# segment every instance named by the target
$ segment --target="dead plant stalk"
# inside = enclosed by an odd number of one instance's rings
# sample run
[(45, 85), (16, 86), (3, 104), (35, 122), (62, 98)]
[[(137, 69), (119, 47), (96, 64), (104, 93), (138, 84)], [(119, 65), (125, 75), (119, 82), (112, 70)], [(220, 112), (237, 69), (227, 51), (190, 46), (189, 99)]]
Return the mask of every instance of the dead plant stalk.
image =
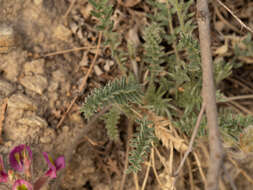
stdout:
[(203, 88), (203, 101), (205, 102), (206, 108), (207, 124), (208, 128), (209, 140), (210, 156), (207, 181), (207, 184), (205, 184), (205, 190), (218, 190), (219, 184), (219, 180), (221, 171), (220, 170), (222, 165), (223, 159), (223, 148), (222, 144), (220, 140), (220, 136), (218, 128), (217, 112), (216, 99), (216, 94), (214, 82), (213, 72), (212, 57), (211, 49), (210, 28), (210, 17), (208, 8), (208, 4), (207, 0), (197, 0), (197, 17), (199, 32), (200, 45), (201, 57)]

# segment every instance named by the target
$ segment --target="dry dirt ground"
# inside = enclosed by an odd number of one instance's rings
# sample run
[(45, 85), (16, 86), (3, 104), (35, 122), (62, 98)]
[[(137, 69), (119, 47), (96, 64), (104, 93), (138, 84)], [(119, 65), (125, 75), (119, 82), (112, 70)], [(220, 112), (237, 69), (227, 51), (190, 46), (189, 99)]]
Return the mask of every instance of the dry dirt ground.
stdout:
[[(96, 45), (96, 33), (92, 31), (92, 27), (85, 23), (85, 12), (82, 16), (80, 7), (86, 8), (86, 2), (79, 1), (74, 10), (67, 19), (69, 23), (65, 26), (63, 22), (64, 15), (70, 3), (63, 0), (50, 1), (52, 0), (0, 0), (0, 33), (9, 35), (8, 39), (0, 43), (0, 106), (7, 102), (7, 106), (3, 128), (3, 142), (0, 148), (1, 154), (6, 155), (12, 147), (21, 143), (25, 143), (31, 146), (35, 155), (35, 175), (39, 175), (39, 172), (45, 171), (46, 167), (46, 163), (42, 160), (41, 155), (42, 151), (50, 152), (55, 157), (62, 155), (76, 134), (75, 129), (84, 127), (84, 120), (81, 116), (77, 105), (74, 105), (72, 110), (68, 115), (63, 124), (57, 128), (58, 123), (77, 91), (78, 86), (86, 73), (89, 60), (93, 58), (94, 54), (93, 50), (87, 51), (76, 51), (72, 53), (62, 54), (57, 56), (36, 58), (48, 53), (66, 49), (71, 49), (76, 47)], [(111, 154), (115, 148), (109, 141), (106, 135), (105, 129), (100, 124), (94, 126), (93, 130), (87, 133), (87, 139), (79, 147), (66, 177), (66, 181), (63, 185), (65, 189), (112, 189), (113, 185), (117, 190), (120, 179), (119, 175), (114, 174), (123, 166), (116, 166), (114, 172), (110, 168), (118, 162), (123, 164), (124, 147), (119, 145), (115, 154)], [(105, 65), (96, 65), (98, 71), (93, 74), (89, 82), (88, 87), (97, 87), (105, 82), (106, 78), (111, 79), (112, 77), (108, 74), (104, 74), (103, 77), (99, 77)], [(113, 71), (111, 60), (106, 58), (99, 62), (107, 63), (106, 69), (108, 73)], [(93, 140), (96, 144), (92, 144)]]
[[(0, 147), (0, 153), (6, 155), (16, 145), (25, 143), (31, 146), (34, 153), (34, 175), (38, 177), (46, 168), (46, 164), (41, 156), (42, 151), (50, 152), (54, 158), (63, 154), (77, 134), (78, 129), (85, 127), (85, 122), (79, 111), (83, 99), (90, 89), (103, 85), (109, 80), (113, 79), (118, 73), (117, 68), (106, 49), (101, 51), (92, 75), (89, 79), (83, 96), (79, 97), (62, 124), (58, 128), (57, 126), (64, 113), (76, 94), (91, 61), (95, 54), (97, 34), (93, 27), (94, 23), (89, 22), (91, 6), (84, 0), (77, 0), (70, 13), (64, 17), (70, 5), (71, 0), (0, 0), (0, 105), (7, 105), (2, 128), (2, 143)], [(84, 140), (80, 144), (62, 182), (62, 188), (70, 190), (115, 190), (119, 188), (124, 167), (126, 133), (124, 128), (125, 122), (122, 117), (120, 129), (122, 133), (122, 142), (112, 143), (108, 138), (102, 124), (98, 123), (84, 136)], [(146, 189), (157, 189), (157, 183), (151, 175)], [(131, 177), (126, 180), (125, 189), (130, 190), (136, 188)], [(90, 50), (77, 50), (70, 53), (61, 50), (73, 49), (79, 47), (90, 47)], [(6, 41), (1, 41), (1, 33), (9, 36)], [(133, 10), (137, 16), (141, 16), (141, 11)], [(48, 53), (60, 51), (58, 55), (49, 55)], [(45, 189), (51, 189), (49, 184)]]

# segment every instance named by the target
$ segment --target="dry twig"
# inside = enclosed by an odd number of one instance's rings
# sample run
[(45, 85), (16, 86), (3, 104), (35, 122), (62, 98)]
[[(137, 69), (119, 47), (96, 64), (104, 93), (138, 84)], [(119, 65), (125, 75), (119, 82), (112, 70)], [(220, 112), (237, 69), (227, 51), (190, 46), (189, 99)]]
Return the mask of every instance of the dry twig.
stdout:
[(3, 101), (2, 107), (1, 108), (0, 123), (0, 143), (4, 142), (3, 141), (2, 136), (3, 124), (5, 117), (5, 111), (7, 106), (7, 102), (8, 100), (6, 97)]
[(74, 5), (76, 1), (77, 0), (72, 0), (70, 5), (67, 10), (64, 16), (63, 17), (64, 22), (65, 22), (68, 16)]
[(216, 1), (222, 6), (236, 19), (241, 25), (241, 26), (245, 28), (252, 33), (253, 33), (253, 30), (241, 21), (242, 20), (238, 18), (228, 7), (219, 0)]
[(211, 47), (210, 26), (210, 17), (208, 8), (208, 4), (207, 0), (197, 0), (197, 17), (199, 32), (200, 46), (201, 56), (203, 88), (203, 100), (206, 105), (206, 109), (207, 123), (209, 136), (210, 158), (208, 172), (207, 182), (206, 186), (206, 190), (218, 190), (219, 184), (218, 184), (220, 176), (220, 171), (223, 160), (223, 148), (222, 144), (220, 140), (220, 136), (218, 128), (217, 112), (216, 101), (216, 92), (214, 82), (213, 72), (212, 57)]
[(174, 174), (174, 176), (177, 176), (182, 168), (186, 159), (191, 151), (192, 151), (193, 144), (197, 134), (199, 126), (200, 126), (200, 124), (205, 108), (205, 104), (202, 104), (202, 106), (199, 114), (197, 120), (196, 124), (194, 128), (194, 130), (192, 134), (188, 149), (187, 150), (184, 155), (183, 159), (182, 159), (180, 164), (177, 170)]
[[(88, 78), (91, 73), (92, 70), (95, 64), (96, 60), (98, 56), (98, 52), (101, 44), (102, 34), (100, 31), (98, 39), (98, 43), (95, 56), (93, 59), (93, 60), (90, 66), (88, 71), (85, 76), (80, 86), (79, 87), (79, 93), (83, 93), (82, 92), (85, 87), (87, 83)], [(64, 120), (66, 116), (71, 109), (73, 105), (76, 101), (78, 97), (79, 94), (75, 96), (72, 101), (68, 107), (66, 112), (65, 112), (61, 118), (61, 119), (58, 123), (56, 128), (59, 128)]]
[(79, 47), (70, 49), (62, 50), (54, 52), (48, 53), (38, 57), (35, 57), (35, 59), (43, 58), (53, 56), (64, 54), (73, 52), (83, 50), (88, 50), (98, 48), (93, 46), (89, 46), (87, 47)]

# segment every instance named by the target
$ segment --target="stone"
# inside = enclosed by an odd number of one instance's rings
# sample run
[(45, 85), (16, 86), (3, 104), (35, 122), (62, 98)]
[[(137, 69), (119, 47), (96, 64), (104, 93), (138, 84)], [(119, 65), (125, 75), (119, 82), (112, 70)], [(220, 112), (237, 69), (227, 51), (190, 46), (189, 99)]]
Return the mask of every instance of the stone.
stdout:
[(18, 123), (21, 124), (26, 125), (31, 127), (35, 127), (46, 128), (48, 125), (46, 121), (42, 118), (38, 116), (34, 115), (34, 116), (22, 118), (18, 120)]
[(114, 65), (114, 61), (110, 60), (106, 60), (106, 62), (104, 66), (104, 70), (108, 72), (109, 70), (110, 72), (110, 67)]
[(0, 25), (0, 53), (8, 53), (8, 52), (15, 44), (15, 37), (13, 28), (9, 26), (5, 25)]
[(43, 0), (34, 0), (34, 4), (37, 5), (41, 5), (43, 2)]
[(98, 77), (99, 76), (103, 74), (103, 72), (98, 65), (95, 65), (94, 68), (95, 73)]
[(61, 70), (57, 70), (52, 73), (52, 78), (53, 76), (54, 80), (61, 82), (65, 82), (66, 78), (64, 73), (65, 72)]
[(36, 103), (31, 100), (31, 99), (26, 96), (22, 94), (15, 94), (11, 96), (8, 100), (8, 109), (9, 107), (13, 108), (26, 110), (30, 110), (34, 111), (38, 109), (38, 107)]
[(41, 75), (36, 75), (32, 76), (28, 75), (20, 79), (20, 83), (26, 88), (35, 92), (41, 95), (42, 95), (44, 90), (46, 89), (48, 85), (47, 78)]
[(26, 55), (26, 53), (22, 51), (18, 51), (18, 50), (16, 51), (12, 51), (7, 54), (5, 54), (1, 55), (0, 64), (0, 70), (4, 71), (3, 72), (3, 75), (7, 80), (15, 82), (18, 80), (17, 78), (19, 74), (21, 64), (24, 60)]
[(10, 83), (4, 80), (1, 80), (0, 78), (0, 95), (7, 96), (11, 94), (15, 89), (15, 87)]
[(54, 140), (52, 139), (55, 139), (55, 133), (53, 129), (47, 128), (44, 132), (43, 138), (42, 136), (40, 139), (41, 143), (50, 143)]
[(45, 60), (43, 59), (37, 59), (39, 60), (34, 60), (30, 62), (25, 63), (24, 68), (25, 75), (26, 74), (32, 73), (37, 74), (43, 74), (44, 72), (44, 66)]
[(64, 41), (68, 41), (70, 38), (72, 34), (71, 30), (70, 30), (63, 25), (59, 25), (55, 28), (54, 32), (54, 36), (59, 39)]

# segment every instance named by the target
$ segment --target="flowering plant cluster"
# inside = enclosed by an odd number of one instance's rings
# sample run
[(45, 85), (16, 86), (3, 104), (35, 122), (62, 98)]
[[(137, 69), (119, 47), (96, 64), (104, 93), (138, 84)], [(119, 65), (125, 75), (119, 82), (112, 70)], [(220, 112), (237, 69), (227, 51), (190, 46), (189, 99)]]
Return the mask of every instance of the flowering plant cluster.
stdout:
[(45, 152), (43, 152), (43, 155), (48, 165), (48, 169), (44, 174), (44, 175), (40, 177), (34, 182), (32, 180), (32, 152), (29, 146), (25, 145), (26, 144), (22, 144), (17, 146), (12, 149), (9, 155), (9, 163), (12, 169), (8, 170), (8, 172), (5, 171), (5, 169), (3, 159), (1, 155), (0, 156), (0, 183), (5, 183), (12, 186), (12, 190), (38, 190), (49, 181), (49, 180), (57, 177), (57, 171), (65, 167), (65, 161), (63, 156), (58, 157), (55, 161)]

